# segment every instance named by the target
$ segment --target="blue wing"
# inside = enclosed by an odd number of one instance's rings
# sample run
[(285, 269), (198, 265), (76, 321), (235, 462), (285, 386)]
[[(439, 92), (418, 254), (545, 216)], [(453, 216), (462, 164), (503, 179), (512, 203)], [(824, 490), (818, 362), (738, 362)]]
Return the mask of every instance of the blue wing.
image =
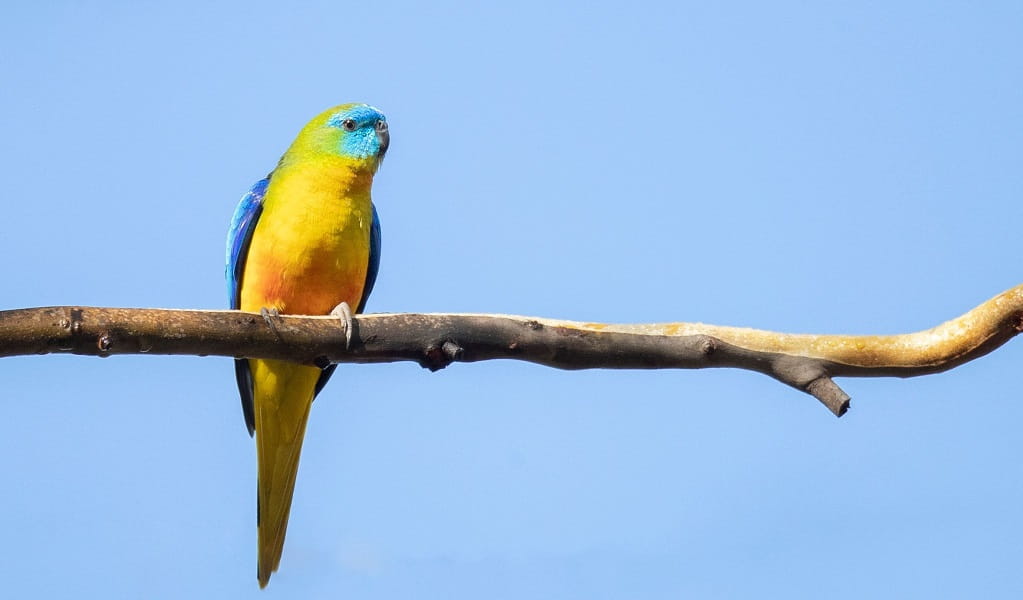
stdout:
[(245, 261), (252, 236), (263, 208), (263, 200), (270, 178), (270, 175), (257, 182), (241, 200), (238, 205), (231, 220), (227, 243), (226, 277), (231, 308), (237, 310), (240, 306), (240, 297), (241, 281), (245, 265)]
[[(381, 228), (378, 214), (375, 205), (372, 206), (373, 216), (370, 232), (370, 249), (369, 260), (366, 278), (361, 299), (355, 313), (363, 312), (368, 298), (373, 289), (379, 268), (381, 249)], [(323, 370), (317, 382), (315, 389), (315, 395), (321, 391), (337, 367), (337, 364), (332, 364)]]
[[(263, 208), (263, 200), (270, 178), (269, 176), (257, 182), (239, 202), (231, 221), (227, 242), (227, 253), (226, 276), (230, 308), (237, 310), (240, 306), (240, 293), (246, 258), (252, 237)], [(239, 389), (245, 421), (250, 437), (254, 431), (253, 385), (248, 359), (235, 359), (236, 380)]]
[(361, 300), (356, 310), (357, 314), (363, 312), (367, 300), (374, 287), (379, 268), (381, 248), (381, 227), (379, 217), (375, 205), (372, 206), (373, 216), (370, 233), (370, 248), (369, 261), (366, 279)]

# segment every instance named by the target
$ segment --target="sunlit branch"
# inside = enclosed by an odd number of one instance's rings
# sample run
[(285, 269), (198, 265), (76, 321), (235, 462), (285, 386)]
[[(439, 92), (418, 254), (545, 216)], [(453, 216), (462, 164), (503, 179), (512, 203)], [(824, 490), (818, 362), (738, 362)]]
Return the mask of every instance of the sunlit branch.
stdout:
[(500, 358), (523, 360), (562, 369), (640, 369), (733, 367), (761, 372), (816, 397), (839, 417), (849, 408), (849, 397), (833, 382), (832, 377), (916, 376), (947, 370), (994, 350), (1023, 329), (1023, 284), (1002, 293), (961, 316), (923, 332), (883, 336), (858, 336), (793, 334), (693, 323), (637, 324), (632, 325), (589, 323), (507, 315), (471, 314), (356, 314), (349, 348), (342, 320), (331, 316), (283, 316), (266, 319), (259, 314), (231, 311), (107, 308), (64, 306), (0, 311), (0, 356), (64, 353), (98, 356), (133, 354), (221, 356), (285, 359), (323, 367), (333, 362), (362, 363), (413, 361), (434, 371), (455, 362), (473, 362)]

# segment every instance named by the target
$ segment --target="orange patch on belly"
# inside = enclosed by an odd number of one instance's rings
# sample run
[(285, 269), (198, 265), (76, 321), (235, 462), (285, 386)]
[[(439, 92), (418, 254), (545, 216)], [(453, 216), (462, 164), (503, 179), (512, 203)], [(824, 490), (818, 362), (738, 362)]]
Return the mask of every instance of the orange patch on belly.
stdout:
[(253, 243), (244, 276), (240, 301), (242, 310), (257, 312), (263, 308), (274, 308), (284, 314), (327, 314), (342, 302), (347, 302), (353, 310), (358, 306), (363, 292), (368, 264), (368, 252), (347, 251), (318, 247), (299, 253), (282, 256), (268, 252), (266, 246)]

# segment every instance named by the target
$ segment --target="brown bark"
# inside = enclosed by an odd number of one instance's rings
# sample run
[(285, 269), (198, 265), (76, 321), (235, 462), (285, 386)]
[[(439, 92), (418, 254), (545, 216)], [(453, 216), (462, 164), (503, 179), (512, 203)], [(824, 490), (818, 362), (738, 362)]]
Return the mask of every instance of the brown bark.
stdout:
[(206, 355), (286, 359), (323, 367), (332, 362), (358, 363), (414, 361), (434, 371), (454, 362), (470, 362), (502, 358), (524, 360), (562, 369), (613, 368), (635, 369), (732, 367), (758, 371), (814, 396), (840, 417), (849, 407), (849, 397), (833, 382), (832, 377), (916, 376), (947, 370), (994, 350), (1023, 329), (1023, 288), (1022, 284), (995, 297), (962, 316), (923, 332), (884, 336), (806, 335), (690, 323), (619, 325), (565, 321), (506, 315), (464, 314), (369, 314), (356, 316), (348, 349), (341, 319), (328, 316), (291, 316), (269, 317), (236, 311), (105, 308), (63, 306), (0, 311), (0, 356), (61, 353), (103, 356), (119, 354)]

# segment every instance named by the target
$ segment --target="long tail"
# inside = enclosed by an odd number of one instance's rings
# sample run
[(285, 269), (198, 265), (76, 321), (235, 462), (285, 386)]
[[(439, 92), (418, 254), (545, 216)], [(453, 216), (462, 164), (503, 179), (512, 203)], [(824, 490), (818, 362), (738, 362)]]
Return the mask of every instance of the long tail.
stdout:
[(260, 587), (266, 587), (272, 572), (276, 571), (280, 563), (304, 434), (316, 383), (321, 373), (319, 369), (280, 361), (262, 360), (250, 360), (253, 382), (258, 471), (257, 521), (258, 525), (258, 559), (257, 574)]

